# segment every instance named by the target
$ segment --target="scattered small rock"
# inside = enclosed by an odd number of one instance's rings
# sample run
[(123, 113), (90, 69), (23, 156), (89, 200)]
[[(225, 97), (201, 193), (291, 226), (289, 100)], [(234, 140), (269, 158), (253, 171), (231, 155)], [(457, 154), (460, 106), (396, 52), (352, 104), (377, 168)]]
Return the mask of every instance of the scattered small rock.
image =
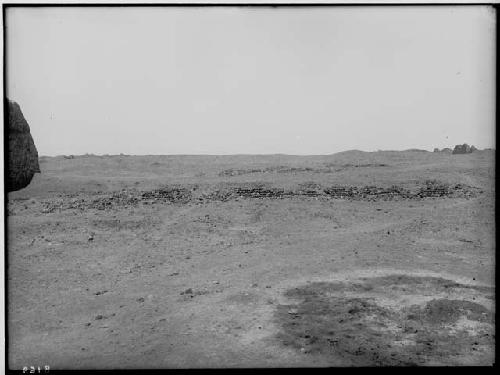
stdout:
[(96, 316), (95, 319), (96, 320), (100, 320), (104, 319), (104, 316), (100, 314)]
[(180, 295), (193, 294), (193, 292), (192, 288), (189, 288), (187, 289), (179, 294), (182, 294)]
[(136, 301), (141, 303), (145, 301), (146, 300), (142, 297), (141, 297), (136, 300)]

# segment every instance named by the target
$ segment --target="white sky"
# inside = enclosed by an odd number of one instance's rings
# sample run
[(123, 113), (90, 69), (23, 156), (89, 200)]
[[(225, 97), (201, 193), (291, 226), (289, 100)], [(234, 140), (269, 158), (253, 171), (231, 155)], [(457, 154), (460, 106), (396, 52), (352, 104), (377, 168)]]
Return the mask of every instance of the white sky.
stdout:
[(491, 7), (471, 6), (428, 7), (333, 7), (303, 8), (232, 7), (38, 8), (9, 8), (7, 12), (7, 96), (19, 103), (28, 121), (40, 155), (77, 154), (226, 154), (247, 153), (328, 154), (350, 149), (366, 150), (448, 147), (466, 142), (481, 148), (494, 146), (495, 74), (495, 14)]

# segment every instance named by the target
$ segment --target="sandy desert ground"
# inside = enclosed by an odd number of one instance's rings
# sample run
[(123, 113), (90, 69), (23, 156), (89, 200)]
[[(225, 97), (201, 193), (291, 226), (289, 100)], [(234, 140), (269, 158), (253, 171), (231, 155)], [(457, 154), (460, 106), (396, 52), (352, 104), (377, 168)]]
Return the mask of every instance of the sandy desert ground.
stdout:
[(53, 369), (131, 368), (439, 365), (488, 365), (494, 362), (494, 266), (495, 262), (494, 189), (495, 151), (481, 151), (465, 155), (413, 151), (347, 152), (326, 156), (110, 156), (40, 157), (41, 171), (27, 188), (8, 194), (8, 357), (10, 369), (48, 365)]

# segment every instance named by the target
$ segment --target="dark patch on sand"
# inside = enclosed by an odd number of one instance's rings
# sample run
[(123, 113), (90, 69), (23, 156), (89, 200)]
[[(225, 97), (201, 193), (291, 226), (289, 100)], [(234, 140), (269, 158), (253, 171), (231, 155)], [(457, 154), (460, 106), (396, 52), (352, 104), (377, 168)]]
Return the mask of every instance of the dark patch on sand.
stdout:
[(466, 300), (446, 298), (431, 298), (422, 303), (394, 304), (380, 303), (381, 299), (391, 299), (394, 293), (404, 289), (404, 295), (422, 296), (422, 291), (432, 291), (434, 295), (452, 290), (469, 289), (479, 294), (494, 293), (492, 288), (460, 284), (444, 278), (391, 275), (381, 277), (363, 278), (355, 282), (317, 282), (288, 290), (284, 296), (297, 300), (297, 304), (284, 304), (277, 307), (275, 318), (281, 329), (277, 337), (285, 346), (294, 348), (303, 353), (330, 358), (332, 363), (359, 366), (410, 366), (432, 364), (443, 364), (448, 365), (466, 363), (481, 364), (494, 358), (494, 313), (481, 304)]

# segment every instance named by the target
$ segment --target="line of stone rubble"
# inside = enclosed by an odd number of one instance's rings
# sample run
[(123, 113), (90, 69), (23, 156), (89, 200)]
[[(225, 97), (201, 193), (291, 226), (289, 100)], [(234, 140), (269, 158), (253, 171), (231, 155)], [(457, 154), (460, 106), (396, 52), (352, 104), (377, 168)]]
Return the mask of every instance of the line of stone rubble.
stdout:
[(347, 164), (340, 164), (328, 163), (321, 167), (297, 167), (279, 166), (262, 168), (242, 169), (238, 169), (232, 168), (224, 170), (218, 173), (218, 177), (229, 177), (260, 173), (295, 173), (302, 172), (325, 173), (332, 173), (341, 171), (347, 169), (360, 168), (386, 167), (389, 165), (382, 163)]
[(205, 192), (199, 192), (196, 187), (189, 188), (185, 187), (166, 187), (150, 191), (128, 190), (95, 196), (66, 197), (47, 200), (42, 202), (43, 212), (47, 213), (67, 209), (77, 209), (81, 210), (90, 209), (104, 210), (123, 207), (163, 203), (178, 204), (199, 203), (201, 204), (214, 201), (224, 202), (241, 199), (288, 199), (296, 197), (323, 199), (337, 199), (357, 201), (374, 201), (415, 200), (444, 198), (473, 198), (484, 192), (480, 189), (462, 184), (428, 183), (413, 190), (397, 186), (386, 187), (368, 186), (332, 186), (326, 187), (286, 189), (282, 188), (256, 186), (244, 187), (226, 187)]

